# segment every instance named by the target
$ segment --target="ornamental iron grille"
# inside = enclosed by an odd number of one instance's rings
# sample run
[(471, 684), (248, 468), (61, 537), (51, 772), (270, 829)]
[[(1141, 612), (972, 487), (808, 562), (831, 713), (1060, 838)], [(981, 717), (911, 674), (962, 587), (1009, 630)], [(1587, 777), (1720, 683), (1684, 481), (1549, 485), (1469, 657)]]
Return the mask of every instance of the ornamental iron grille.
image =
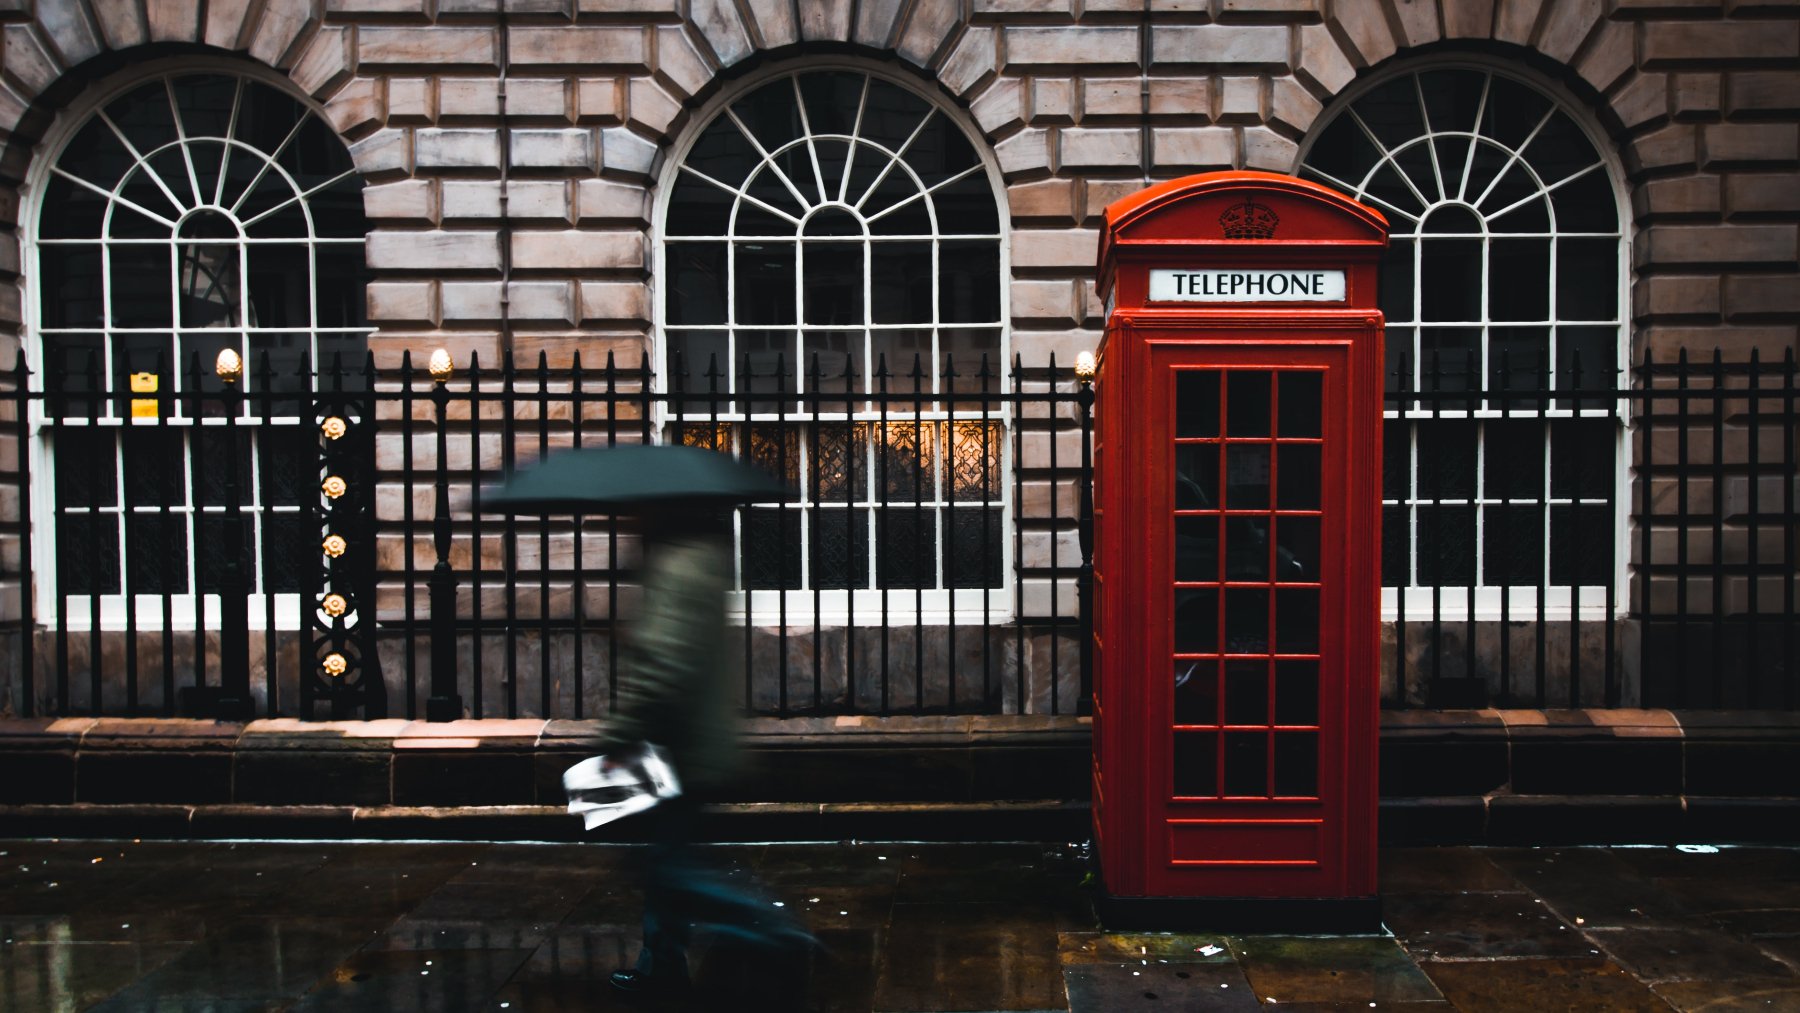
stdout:
[(1393, 225), (1379, 303), (1387, 320), (1383, 546), (1384, 612), (1497, 616), (1505, 609), (1559, 615), (1611, 613), (1621, 581), (1623, 401), (1577, 393), (1616, 390), (1622, 382), (1621, 356), (1623, 243), (1616, 178), (1568, 107), (1537, 88), (1497, 70), (1451, 67), (1394, 75), (1353, 97), (1315, 134), (1299, 172), (1380, 209)]
[(854, 612), (857, 597), (886, 608), (889, 589), (907, 589), (905, 608), (965, 608), (1003, 585), (1004, 328), (1000, 221), (992, 174), (971, 139), (942, 109), (900, 85), (861, 70), (804, 71), (769, 80), (723, 106), (699, 134), (677, 170), (663, 221), (663, 323), (668, 439), (725, 449), (756, 461), (789, 482), (794, 501), (739, 513), (739, 583), (758, 612), (786, 591), (835, 591), (830, 600)]

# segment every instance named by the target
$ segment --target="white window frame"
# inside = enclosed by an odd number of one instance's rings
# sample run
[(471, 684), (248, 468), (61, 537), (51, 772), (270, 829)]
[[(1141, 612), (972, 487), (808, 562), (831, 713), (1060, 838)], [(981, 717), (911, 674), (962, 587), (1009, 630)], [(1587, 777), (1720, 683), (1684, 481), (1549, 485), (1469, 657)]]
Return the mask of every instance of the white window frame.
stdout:
[[(47, 413), (45, 342), (64, 330), (44, 328), (40, 259), (41, 246), (89, 244), (105, 251), (116, 245), (169, 245), (173, 307), (179, 307), (182, 244), (203, 245), (206, 239), (180, 239), (179, 223), (199, 211), (232, 211), (217, 204), (186, 202), (170, 239), (114, 239), (102, 233), (90, 240), (40, 239), (40, 221), (46, 209), (45, 193), (67, 145), (113, 101), (150, 83), (180, 77), (219, 75), (264, 85), (295, 99), (305, 112), (286, 137), (284, 145), (295, 143), (307, 118), (316, 117), (329, 126), (323, 107), (298, 91), (285, 76), (254, 64), (175, 57), (145, 62), (93, 85), (59, 114), (36, 149), (23, 188), (22, 344), (35, 396), (27, 399), (34, 557), (49, 562), (34, 573), (34, 614), (47, 626), (55, 628), (59, 594), (55, 525), (57, 520), (55, 430), (87, 428), (118, 431), (134, 424), (184, 432), (183, 461), (191, 463), (198, 427), (224, 428), (227, 420), (176, 415), (160, 420), (134, 420), (116, 415), (115, 401), (126, 393), (114, 389), (112, 334), (128, 332), (236, 336), (246, 385), (257, 381), (250, 334), (304, 334), (310, 337), (310, 360), (317, 377), (320, 334), (370, 334), (374, 329), (317, 327), (317, 259), (312, 257), (307, 296), (315, 318), (307, 327), (230, 326), (146, 328), (113, 327), (108, 319), (94, 327), (65, 329), (71, 332), (102, 333), (103, 391), (90, 395), (105, 400), (105, 415), (96, 420), (78, 417), (53, 421)], [(198, 593), (198, 516), (225, 517), (227, 505), (201, 505), (190, 466), (184, 469), (185, 503), (171, 506), (166, 514), (186, 518), (186, 593), (134, 592), (129, 615), (123, 583), (129, 562), (124, 524), (119, 525), (120, 592), (99, 595), (99, 629), (162, 631), (166, 606), (172, 632), (196, 630), (201, 609), (212, 622), (223, 613), (218, 592)], [(299, 593), (250, 591), (247, 628), (258, 632), (268, 628), (268, 598), (273, 598), (275, 630), (296, 631), (306, 626)], [(258, 561), (262, 559), (262, 514), (302, 514), (304, 506), (264, 506), (259, 454), (252, 451), (250, 472), (240, 476), (250, 501), (242, 506)], [(366, 237), (259, 238), (244, 236), (239, 222), (239, 237), (211, 242), (237, 244), (241, 299), (248, 300), (248, 247), (259, 244), (366, 247)], [(94, 629), (92, 595), (70, 595), (66, 601), (66, 631), (85, 632)], [(236, 422), (254, 441), (265, 426), (314, 426), (315, 420), (298, 416), (242, 416)], [(125, 513), (121, 440), (114, 440), (114, 503), (94, 511), (102, 515)], [(327, 190), (359, 170), (352, 169), (306, 191), (294, 187), (313, 233), (306, 196)], [(171, 362), (171, 388), (158, 396), (180, 396), (186, 378), (183, 362)], [(110, 300), (111, 256), (101, 257), (103, 305)], [(152, 152), (138, 152), (137, 164), (120, 179), (145, 168)], [(287, 173), (272, 157), (257, 153), (269, 162), (262, 172)], [(178, 140), (155, 150), (190, 142), (177, 115)], [(248, 147), (234, 138), (191, 138), (227, 142), (236, 150)], [(288, 206), (291, 201), (257, 214), (254, 222)], [(262, 180), (261, 173), (246, 188), (239, 204)], [(135, 512), (163, 514), (161, 507), (139, 507)], [(257, 585), (265, 578), (258, 566)]]
[[(1413, 319), (1400, 325), (1413, 332), (1414, 390), (1424, 364), (1418, 351), (1422, 330), (1430, 327), (1480, 329), (1481, 377), (1488, 377), (1489, 330), (1494, 326), (1545, 327), (1548, 331), (1547, 361), (1555, 363), (1557, 329), (1563, 324), (1556, 313), (1556, 240), (1564, 238), (1612, 238), (1618, 246), (1616, 312), (1612, 321), (1569, 321), (1570, 326), (1610, 326), (1616, 329), (1615, 359), (1620, 383), (1629, 384), (1631, 251), (1635, 227), (1616, 149), (1568, 90), (1513, 63), (1466, 54), (1409, 61), (1345, 89), (1316, 120), (1296, 161), (1296, 172), (1365, 201), (1388, 217), (1394, 236), (1413, 240)], [(1383, 507), (1408, 507), (1408, 585), (1403, 589), (1383, 583), (1381, 606), (1384, 621), (1400, 619), (1403, 596), (1406, 620), (1530, 621), (1541, 615), (1547, 620), (1600, 620), (1608, 618), (1607, 585), (1559, 585), (1550, 583), (1550, 509), (1573, 504), (1605, 506), (1607, 499), (1552, 499), (1548, 425), (1562, 419), (1614, 418), (1612, 617), (1629, 613), (1631, 421), (1628, 402), (1621, 397), (1611, 409), (1543, 407), (1500, 410), (1490, 398), (1474, 408), (1432, 410), (1416, 402), (1399, 410), (1384, 408), (1384, 419), (1476, 421), (1475, 499), (1387, 498), (1384, 488)], [(1427, 146), (1439, 195), (1434, 201), (1395, 162), (1395, 154), (1440, 136), (1483, 142), (1477, 133), (1432, 130), (1419, 94), (1421, 133), (1391, 149), (1358, 121), (1367, 140), (1383, 155), (1360, 181), (1340, 180), (1307, 164), (1314, 142), (1363, 97), (1397, 79), (1412, 78), (1417, 95), (1419, 74), (1444, 70), (1465, 70), (1508, 79), (1545, 97), (1551, 107), (1510, 157), (1529, 172), (1540, 188), (1514, 204), (1485, 215), (1473, 208), (1485, 194), (1467, 195), (1467, 164), (1451, 198), (1434, 147)], [(1545, 555), (1541, 585), (1476, 585), (1471, 603), (1470, 587), (1417, 584), (1418, 506), (1474, 506), (1474, 572), (1479, 582), (1483, 570), (1485, 506), (1508, 503), (1539, 506), (1544, 512)], [(1506, 238), (1548, 239), (1551, 253), (1548, 319), (1540, 321), (1489, 320), (1487, 254), (1494, 236), (1486, 222), (1535, 199), (1544, 199), (1552, 219), (1547, 233), (1499, 233)], [(1423, 321), (1421, 266), (1427, 242), (1419, 239), (1424, 218), (1441, 206), (1459, 206), (1481, 220), (1482, 232), (1457, 235), (1480, 239), (1484, 250), (1480, 321)], [(1484, 498), (1486, 434), (1482, 421), (1502, 419), (1546, 424), (1543, 495), (1526, 501)], [(1558, 232), (1549, 193), (1594, 171), (1606, 175), (1620, 227), (1613, 233)], [(1523, 151), (1558, 111), (1575, 124), (1597, 153), (1598, 162), (1546, 186), (1523, 158)], [(1364, 192), (1378, 172), (1390, 164), (1427, 209), (1416, 216)], [(1417, 428), (1411, 428), (1415, 441), (1408, 454), (1408, 493), (1418, 490)], [(1510, 163), (1495, 174), (1489, 190), (1505, 176)], [(1555, 390), (1557, 369), (1549, 369), (1550, 387)]]
[[(695, 113), (685, 136), (671, 148), (659, 176), (649, 232), (653, 248), (654, 359), (659, 393), (670, 391), (668, 326), (661, 282), (666, 277), (668, 244), (689, 241), (737, 243), (751, 236), (669, 238), (662, 233), (672, 195), (691, 150), (707, 128), (735, 102), (771, 82), (814, 72), (843, 71), (882, 80), (917, 96), (967, 138), (979, 161), (975, 168), (933, 186), (944, 186), (975, 174), (986, 180), (997, 207), (999, 265), (996, 322), (909, 324), (806, 324), (799, 304), (793, 325), (689, 325), (694, 331), (793, 330), (799, 354), (806, 334), (816, 332), (932, 331), (932, 394), (920, 394), (923, 411), (884, 417), (889, 424), (950, 426), (959, 421), (997, 421), (998, 487), (996, 498), (966, 506), (970, 512), (998, 509), (999, 585), (989, 588), (943, 588), (945, 554), (950, 547), (945, 478), (949, 448), (941, 445), (934, 456), (932, 498), (916, 505), (934, 515), (936, 586), (927, 588), (811, 588), (806, 515), (819, 508), (809, 501), (809, 439), (799, 438), (801, 497), (785, 507), (803, 517), (797, 546), (802, 588), (743, 590), (742, 524), (734, 515), (734, 590), (728, 595), (728, 614), (735, 622), (764, 623), (779, 620), (864, 626), (883, 623), (937, 625), (1011, 621), (1014, 612), (1016, 575), (1014, 569), (1013, 439), (1017, 413), (1009, 402), (994, 401), (988, 414), (941, 409), (938, 339), (942, 331), (996, 328), (999, 335), (998, 361), (992, 363), (1000, 391), (1011, 391), (1010, 240), (1006, 189), (992, 149), (963, 113), (940, 95), (872, 61), (844, 57), (772, 66), (733, 84)], [(737, 356), (726, 355), (727, 379), (718, 414), (674, 414), (665, 399), (656, 403), (651, 421), (659, 439), (677, 422), (721, 424), (741, 443), (746, 424), (788, 425), (804, 433), (814, 424), (881, 425), (880, 411), (747, 413), (736, 403), (745, 400), (783, 400), (780, 393), (740, 393), (736, 389)], [(778, 237), (796, 244), (796, 300), (804, 286), (805, 246), (816, 241), (870, 243), (866, 227), (862, 237), (806, 237), (803, 218), (792, 237)], [(806, 216), (826, 208), (850, 208), (842, 183), (839, 195), (811, 201), (790, 180), (788, 189), (806, 205)], [(996, 239), (995, 235), (950, 233), (936, 227), (930, 238), (936, 279), (940, 243), (960, 239)], [(829, 508), (863, 512), (874, 525), (882, 500), (871, 494)], [(866, 440), (860, 481), (872, 494), (876, 471), (874, 440)], [(813, 133), (809, 123), (806, 136), (764, 153), (760, 166), (772, 166), (781, 151), (833, 135)], [(870, 574), (878, 571), (879, 542), (872, 529), (865, 540)], [(734, 272), (727, 272), (726, 306), (735, 306)], [(796, 391), (804, 391), (805, 371), (796, 358)], [(910, 501), (888, 500), (886, 507), (903, 511), (915, 505)], [(869, 306), (868, 260), (865, 256), (864, 314)], [(876, 363), (864, 354), (865, 378), (872, 378)], [(903, 368), (890, 363), (889, 371), (898, 376)], [(847, 141), (872, 143), (860, 135)], [(898, 158), (893, 165), (911, 172)]]

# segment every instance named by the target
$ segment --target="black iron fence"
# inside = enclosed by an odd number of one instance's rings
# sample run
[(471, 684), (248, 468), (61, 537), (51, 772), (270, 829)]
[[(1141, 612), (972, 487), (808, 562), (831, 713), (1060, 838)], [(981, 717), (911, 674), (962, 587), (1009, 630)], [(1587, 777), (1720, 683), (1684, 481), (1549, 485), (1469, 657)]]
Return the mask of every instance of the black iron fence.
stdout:
[[(407, 359), (383, 371), (371, 360), (313, 369), (260, 357), (228, 381), (195, 357), (177, 382), (162, 372), (104, 377), (97, 363), (34, 383), (21, 364), (9, 373), (0, 559), (15, 578), (2, 678), (15, 714), (585, 717), (604, 715), (618, 686), (617, 617), (631, 614), (638, 543), (631, 523), (604, 516), (507, 517), (483, 509), (481, 490), (552, 449), (674, 439), (747, 456), (789, 483), (788, 502), (739, 510), (734, 666), (747, 708), (764, 714), (1079, 713), (1088, 695), (1085, 586), (1091, 393), (1062, 369), (980, 361), (939, 366), (808, 362), (796, 381), (777, 363), (673, 365), (674, 390), (659, 390), (647, 369), (608, 362), (492, 368), (470, 360), (437, 374)], [(1385, 446), (1383, 699), (1390, 706), (1796, 707), (1796, 362), (1644, 359), (1621, 378), (1611, 367), (1515, 365), (1505, 352), (1390, 361)]]
[[(372, 361), (284, 371), (265, 357), (231, 380), (195, 356), (179, 382), (106, 383), (97, 366), (32, 387), (23, 369), (12, 371), (19, 513), (14, 541), (36, 586), (21, 595), (12, 646), (20, 713), (584, 718), (605, 714), (616, 697), (619, 647), (613, 619), (631, 612), (638, 547), (634, 523), (610, 516), (513, 516), (485, 509), (482, 490), (554, 449), (661, 440), (710, 446), (746, 457), (786, 480), (789, 500), (737, 509), (737, 655), (746, 706), (765, 714), (1074, 713), (1087, 698), (1079, 596), (1091, 394), (1064, 370), (978, 360), (929, 367), (808, 363), (801, 383), (761, 382), (782, 364), (740, 363), (735, 394), (718, 362), (671, 370), (676, 390), (658, 390), (647, 368), (585, 364), (579, 356), (560, 368), (402, 362), (383, 372)], [(55, 559), (34, 569), (25, 532), (36, 528)]]

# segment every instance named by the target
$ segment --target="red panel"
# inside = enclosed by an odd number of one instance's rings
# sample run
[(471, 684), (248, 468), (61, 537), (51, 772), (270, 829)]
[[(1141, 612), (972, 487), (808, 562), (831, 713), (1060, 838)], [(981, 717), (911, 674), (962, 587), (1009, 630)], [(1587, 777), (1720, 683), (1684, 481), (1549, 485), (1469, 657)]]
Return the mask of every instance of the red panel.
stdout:
[(1321, 819), (1276, 821), (1234, 820), (1172, 820), (1169, 825), (1169, 853), (1171, 862), (1193, 866), (1263, 866), (1312, 867), (1319, 863), (1324, 825)]

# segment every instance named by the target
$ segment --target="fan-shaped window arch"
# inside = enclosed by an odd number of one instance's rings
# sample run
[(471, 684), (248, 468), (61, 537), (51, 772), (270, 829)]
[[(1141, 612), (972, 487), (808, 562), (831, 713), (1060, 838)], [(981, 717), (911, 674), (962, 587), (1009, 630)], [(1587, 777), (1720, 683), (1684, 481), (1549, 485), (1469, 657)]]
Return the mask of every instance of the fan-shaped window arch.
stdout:
[(1005, 261), (996, 174), (990, 161), (948, 109), (877, 72), (859, 68), (811, 68), (763, 79), (717, 103), (667, 179), (660, 229), (662, 375), (672, 394), (671, 438), (732, 449), (786, 476), (796, 493), (795, 504), (746, 510), (740, 522), (741, 586), (750, 591), (998, 588), (1004, 571), (1002, 433), (1006, 317), (1002, 289)]
[[(319, 371), (339, 361), (359, 375), (366, 345), (363, 186), (344, 145), (316, 110), (264, 75), (223, 66), (196, 70), (192, 60), (101, 90), (98, 102), (66, 116), (35, 182), (27, 269), (34, 373), (46, 392), (39, 445), (53, 518), (55, 593), (104, 596), (107, 623), (116, 622), (127, 595), (184, 596), (176, 615), (191, 614), (193, 591), (217, 592), (223, 559), (224, 461), (237, 454), (254, 592), (294, 593), (317, 538), (302, 514), (318, 459), (309, 395)], [(244, 363), (241, 406), (223, 398), (213, 364), (226, 348)], [(232, 447), (221, 416), (234, 409), (255, 420)], [(161, 621), (161, 608), (144, 608), (147, 625)]]
[(1578, 390), (1614, 387), (1622, 378), (1625, 237), (1619, 176), (1572, 104), (1505, 69), (1477, 65), (1414, 65), (1349, 94), (1320, 122), (1304, 153), (1300, 173), (1368, 202), (1389, 216), (1393, 239), (1383, 271), (1381, 305), (1388, 322), (1388, 403), (1384, 471), (1384, 585), (1440, 589), (1409, 598), (1407, 607), (1493, 610), (1504, 587), (1512, 607), (1531, 608), (1535, 594), (1553, 611), (1603, 601), (1604, 594), (1575, 594), (1617, 582), (1620, 469), (1623, 422), (1611, 397), (1581, 399)]

